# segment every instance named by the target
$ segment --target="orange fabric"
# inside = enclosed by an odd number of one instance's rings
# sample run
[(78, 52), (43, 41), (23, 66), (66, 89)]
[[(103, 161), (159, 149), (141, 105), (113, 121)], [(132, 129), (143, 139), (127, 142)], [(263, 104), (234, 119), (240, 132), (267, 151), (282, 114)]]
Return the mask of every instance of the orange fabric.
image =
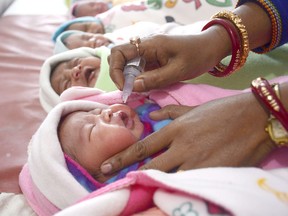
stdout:
[(38, 95), (39, 87), (39, 75), (40, 69), (45, 59), (51, 55), (53, 51), (53, 44), (51, 40), (51, 35), (55, 30), (66, 18), (63, 16), (37, 16), (39, 15), (15, 16), (8, 16), (0, 17), (0, 83), (0, 168), (0, 192), (20, 193), (20, 189), (18, 185), (18, 176), (21, 169), (27, 159), (27, 146), (33, 134), (37, 129), (46, 115), (40, 104)]

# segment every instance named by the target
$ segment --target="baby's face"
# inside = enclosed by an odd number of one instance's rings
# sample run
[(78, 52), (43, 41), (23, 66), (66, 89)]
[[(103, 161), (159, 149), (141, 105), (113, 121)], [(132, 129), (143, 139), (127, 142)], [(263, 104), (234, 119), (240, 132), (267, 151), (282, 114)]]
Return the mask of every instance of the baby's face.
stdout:
[(69, 27), (65, 30), (77, 30), (90, 33), (97, 33), (104, 34), (105, 32), (103, 26), (101, 24), (94, 22), (77, 22), (67, 26)]
[(96, 83), (98, 76), (100, 72), (100, 66), (101, 62), (100, 58), (96, 57), (84, 57), (82, 58), (74, 58), (68, 61), (60, 63), (59, 65), (55, 67), (53, 71), (50, 79), (51, 85), (55, 92), (60, 95), (64, 90), (73, 86), (94, 87)]
[(111, 42), (101, 34), (84, 33), (82, 34), (72, 34), (67, 37), (64, 41), (65, 45), (70, 49), (73, 49), (81, 47), (89, 47), (94, 48), (102, 46), (108, 46)]
[(95, 1), (90, 1), (80, 2), (78, 3), (75, 9), (74, 14), (75, 17), (92, 16), (96, 16), (96, 15), (104, 12), (108, 10), (109, 8), (107, 3), (99, 1), (97, 1), (93, 0)]
[(61, 145), (62, 145), (63, 151), (69, 155), (80, 164), (93, 176), (97, 179), (101, 163), (113, 155), (120, 152), (140, 139), (141, 135), (143, 132), (143, 125), (135, 111), (126, 105), (122, 104), (116, 104), (104, 109), (98, 108), (89, 112), (81, 111), (74, 112), (68, 115), (59, 126), (58, 132)]

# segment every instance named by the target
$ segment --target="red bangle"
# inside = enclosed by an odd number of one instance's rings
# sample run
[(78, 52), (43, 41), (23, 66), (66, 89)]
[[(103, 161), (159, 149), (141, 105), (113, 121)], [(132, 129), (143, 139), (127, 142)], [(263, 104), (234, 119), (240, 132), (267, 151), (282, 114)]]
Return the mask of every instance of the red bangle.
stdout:
[(264, 106), (274, 117), (278, 119), (278, 121), (282, 124), (284, 128), (288, 131), (288, 113), (280, 100), (266, 79), (260, 77), (252, 81), (251, 85), (251, 89), (255, 96), (262, 102)]
[(240, 64), (241, 56), (241, 43), (240, 38), (237, 31), (234, 27), (228, 20), (215, 18), (216, 19), (213, 19), (209, 22), (203, 27), (202, 31), (205, 30), (213, 25), (217, 25), (218, 24), (224, 27), (229, 35), (230, 39), (231, 39), (232, 49), (232, 56), (229, 65), (227, 66), (221, 63), (221, 62), (217, 65), (211, 70), (209, 72), (210, 74), (218, 77), (222, 77), (230, 75), (232, 73), (237, 70)]

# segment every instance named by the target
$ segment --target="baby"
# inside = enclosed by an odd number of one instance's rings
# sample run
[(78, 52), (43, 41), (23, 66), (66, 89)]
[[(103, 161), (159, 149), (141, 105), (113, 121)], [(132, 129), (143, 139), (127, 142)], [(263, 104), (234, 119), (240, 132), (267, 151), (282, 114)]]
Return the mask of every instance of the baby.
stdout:
[[(54, 54), (73, 49), (81, 47), (89, 47), (94, 48), (102, 46), (105, 46), (109, 48), (113, 47), (114, 45), (118, 45), (127, 42), (129, 42), (131, 37), (136, 35), (141, 37), (141, 38), (155, 34), (159, 31), (162, 33), (166, 33), (165, 31), (161, 31), (160, 25), (153, 22), (138, 22), (136, 23), (119, 29), (115, 29), (112, 33), (98, 34), (100, 33), (91, 33), (83, 31), (73, 30), (66, 30), (58, 35), (55, 41)], [(171, 30), (171, 27), (167, 28)]]
[(94, 87), (96, 83), (98, 76), (100, 72), (100, 67), (101, 61), (99, 57), (90, 56), (92, 57), (72, 58), (71, 60), (65, 61), (60, 63), (52, 69), (51, 78), (50, 76), (51, 85), (55, 92), (59, 95), (65, 90), (73, 86)]
[(70, 31), (65, 31), (62, 33), (57, 37), (54, 49), (54, 54), (55, 54), (72, 49), (83, 47), (88, 47), (95, 48), (103, 46), (109, 47), (112, 43), (109, 39), (102, 34), (96, 34), (90, 33), (74, 30), (68, 30)]
[(99, 175), (99, 166), (105, 159), (155, 131), (169, 123), (170, 119), (162, 121), (151, 121), (148, 115), (153, 110), (159, 109), (158, 105), (147, 99), (146, 101), (135, 100), (137, 103), (129, 103), (129, 106), (121, 104), (108, 105), (91, 101), (77, 100), (63, 102), (54, 107), (48, 114), (32, 137), (28, 149), (28, 159), (21, 172), (20, 179), (20, 187), (32, 206), (40, 207), (35, 209), (45, 213), (39, 215), (55, 215), (55, 213), (74, 204), (92, 192), (112, 182), (125, 177), (128, 172), (136, 170), (143, 164), (150, 160), (150, 158), (138, 163), (132, 165), (122, 170), (114, 176), (106, 177)]
[[(160, 108), (157, 104), (149, 102), (135, 108), (135, 110), (128, 106), (123, 104), (115, 104), (104, 108), (101, 107), (87, 111), (81, 110), (69, 113), (61, 118), (58, 128), (58, 133), (59, 141), (63, 150), (68, 168), (77, 180), (80, 183), (89, 191), (93, 191), (100, 187), (124, 177), (129, 171), (136, 170), (150, 159), (147, 159), (141, 163), (134, 164), (122, 171), (112, 178), (108, 178), (102, 175), (100, 170), (100, 166), (106, 159), (119, 152), (153, 132), (168, 124), (171, 120), (166, 120), (155, 122), (149, 118), (149, 113)], [(89, 175), (93, 177), (92, 179)]]
[(111, 2), (108, 2), (96, 0), (81, 0), (83, 1), (78, 1), (71, 6), (71, 15), (74, 17), (92, 16), (96, 16), (96, 15), (104, 12), (110, 9), (112, 5)]
[(81, 17), (66, 21), (59, 26), (52, 36), (52, 40), (55, 42), (57, 38), (62, 32), (70, 30), (75, 30), (92, 33), (97, 33), (104, 34), (105, 32), (105, 30), (101, 21), (99, 18), (90, 16), (84, 16), (86, 17)]
[(120, 4), (122, 4), (126, 2), (130, 2), (134, 0), (106, 0), (108, 1), (102, 0), (79, 0), (72, 4), (72, 5), (70, 9), (71, 16), (76, 18), (86, 16), (95, 16), (104, 12), (110, 9), (114, 6)]
[(47, 112), (53, 107), (60, 102), (59, 95), (66, 89), (72, 86), (79, 86), (94, 87), (104, 91), (112, 91), (117, 89), (109, 75), (109, 67), (107, 57), (110, 53), (110, 49), (103, 46), (96, 49), (85, 47), (74, 49), (57, 54), (47, 58), (42, 66), (40, 73), (40, 103)]

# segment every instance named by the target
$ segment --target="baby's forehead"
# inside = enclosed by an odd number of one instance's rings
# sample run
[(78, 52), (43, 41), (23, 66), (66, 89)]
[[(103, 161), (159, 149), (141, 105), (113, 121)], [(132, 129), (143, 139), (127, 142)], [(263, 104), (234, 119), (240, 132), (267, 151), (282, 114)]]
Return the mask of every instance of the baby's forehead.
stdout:
[(89, 114), (89, 111), (75, 111), (62, 116), (62, 117), (59, 123), (60, 132), (61, 131), (67, 131), (76, 129), (79, 127), (80, 129), (83, 125), (88, 124), (91, 122), (91, 118)]
[(84, 122), (88, 122), (92, 120), (93, 120), (93, 116), (95, 116), (95, 114), (100, 114), (103, 109), (107, 109), (102, 107), (100, 108), (101, 107), (90, 110), (81, 110), (75, 111), (67, 115), (68, 118), (74, 121), (81, 122), (86, 123)]
[(64, 69), (70, 69), (78, 65), (78, 61), (81, 60), (89, 58), (92, 58), (99, 59), (98, 57), (94, 56), (83, 56), (81, 57), (76, 57), (69, 59), (65, 61), (60, 62), (59, 64), (54, 67), (53, 71), (55, 71), (52, 73), (56, 73), (54, 72), (56, 71), (62, 70), (61, 71)]

